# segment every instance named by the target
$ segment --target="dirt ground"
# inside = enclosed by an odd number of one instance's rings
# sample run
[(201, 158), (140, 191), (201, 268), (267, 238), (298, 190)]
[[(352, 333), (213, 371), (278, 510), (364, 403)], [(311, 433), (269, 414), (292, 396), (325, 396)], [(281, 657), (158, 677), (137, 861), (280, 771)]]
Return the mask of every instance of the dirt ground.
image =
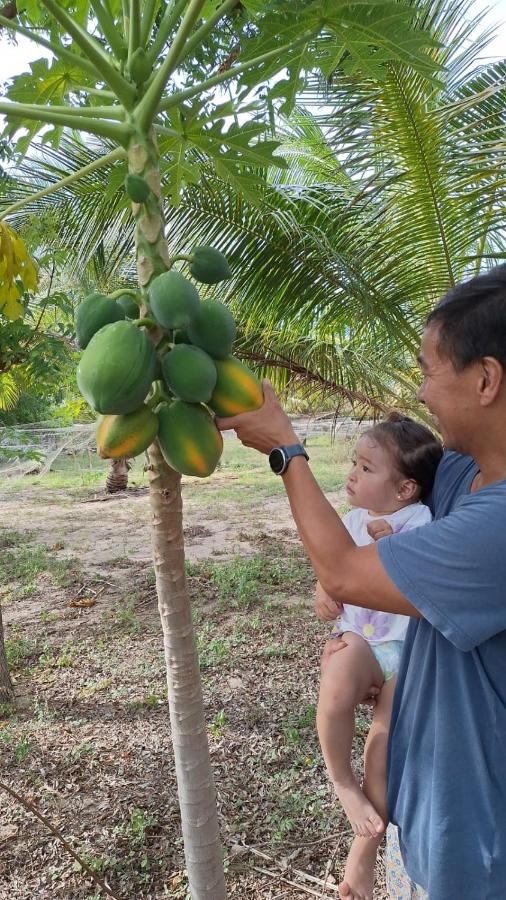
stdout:
[[(164, 659), (149, 546), (149, 498), (144, 475), (136, 469), (128, 492), (112, 500), (103, 497), (103, 471), (31, 477), (0, 484), (0, 591), (8, 656), (16, 687), (17, 710), (3, 709), (0, 715), (1, 780), (37, 806), (120, 900), (188, 897), (166, 699)], [(239, 900), (294, 900), (306, 897), (335, 897), (351, 833), (330, 792), (315, 733), (318, 660), (326, 629), (312, 616), (311, 601), (314, 579), (298, 540), (280, 482), (265, 471), (265, 462), (230, 444), (222, 468), (204, 483), (187, 478), (183, 484), (186, 560), (201, 667), (211, 756), (215, 778), (229, 894)], [(3, 792), (0, 816), (0, 900), (43, 900), (105, 897), (43, 824)], [(317, 438), (310, 450), (316, 473), (335, 506), (340, 507), (345, 453)], [(357, 718), (356, 760), (358, 765), (369, 718), (365, 709)], [(384, 900), (383, 871), (380, 859), (374, 900)]]

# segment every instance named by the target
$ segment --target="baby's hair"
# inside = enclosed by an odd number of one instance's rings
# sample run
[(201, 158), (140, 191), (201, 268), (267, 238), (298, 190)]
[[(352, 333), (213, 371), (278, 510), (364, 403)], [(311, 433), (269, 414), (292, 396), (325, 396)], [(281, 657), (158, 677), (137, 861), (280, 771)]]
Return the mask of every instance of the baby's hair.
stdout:
[(370, 436), (392, 456), (397, 470), (404, 478), (413, 479), (420, 487), (420, 497), (422, 501), (427, 498), (432, 488), (437, 468), (443, 454), (443, 448), (441, 443), (431, 430), (425, 426), (400, 413), (393, 412), (385, 419), (363, 433)]

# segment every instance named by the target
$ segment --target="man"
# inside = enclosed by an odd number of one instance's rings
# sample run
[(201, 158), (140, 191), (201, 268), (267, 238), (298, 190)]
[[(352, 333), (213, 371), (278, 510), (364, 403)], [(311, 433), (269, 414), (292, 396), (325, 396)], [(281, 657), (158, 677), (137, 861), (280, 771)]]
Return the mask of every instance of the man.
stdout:
[[(388, 803), (391, 822), (398, 826), (399, 841), (411, 896), (418, 896), (418, 885), (434, 900), (505, 900), (506, 889), (506, 266), (501, 266), (450, 291), (429, 316), (421, 341), (420, 364), (423, 380), (417, 396), (435, 418), (447, 450), (438, 470), (432, 501), (434, 522), (421, 528), (383, 538), (375, 544), (357, 548), (313, 478), (303, 450), (274, 451), (270, 463), (281, 472), (299, 533), (323, 590), (316, 606), (321, 618), (334, 619), (342, 602), (412, 616), (399, 673), (390, 731), (388, 773)], [(218, 422), (221, 428), (234, 428), (243, 443), (264, 453), (299, 441), (267, 381), (262, 409)], [(340, 896), (349, 900), (372, 900), (372, 886), (361, 883), (358, 864), (355, 877), (340, 885)]]

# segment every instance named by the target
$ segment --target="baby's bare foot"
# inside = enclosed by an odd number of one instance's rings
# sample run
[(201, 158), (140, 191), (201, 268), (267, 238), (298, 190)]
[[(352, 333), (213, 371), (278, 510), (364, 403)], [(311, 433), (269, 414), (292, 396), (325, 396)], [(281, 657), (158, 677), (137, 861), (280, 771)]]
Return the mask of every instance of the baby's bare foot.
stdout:
[(339, 886), (339, 897), (345, 900), (373, 900), (374, 870), (379, 839), (372, 841), (362, 837), (355, 837), (347, 861), (343, 880)]
[(385, 825), (372, 804), (366, 797), (356, 782), (352, 782), (344, 784), (333, 781), (334, 787), (355, 835), (363, 837), (376, 837), (384, 831)]

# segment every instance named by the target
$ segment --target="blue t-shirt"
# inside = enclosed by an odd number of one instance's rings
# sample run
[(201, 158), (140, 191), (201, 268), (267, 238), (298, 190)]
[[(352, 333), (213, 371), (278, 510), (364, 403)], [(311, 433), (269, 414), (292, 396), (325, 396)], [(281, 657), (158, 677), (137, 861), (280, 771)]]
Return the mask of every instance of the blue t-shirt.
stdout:
[(394, 702), (390, 733), (388, 768), (388, 802), (391, 820), (398, 825), (401, 849), (407, 872), (413, 881), (427, 889), (430, 900), (506, 900), (506, 479), (470, 494), (470, 486), (478, 470), (472, 458), (447, 452), (439, 466), (431, 500), (435, 521), (423, 527), (378, 541), (379, 556), (389, 577), (424, 617), (412, 620), (407, 633)]

